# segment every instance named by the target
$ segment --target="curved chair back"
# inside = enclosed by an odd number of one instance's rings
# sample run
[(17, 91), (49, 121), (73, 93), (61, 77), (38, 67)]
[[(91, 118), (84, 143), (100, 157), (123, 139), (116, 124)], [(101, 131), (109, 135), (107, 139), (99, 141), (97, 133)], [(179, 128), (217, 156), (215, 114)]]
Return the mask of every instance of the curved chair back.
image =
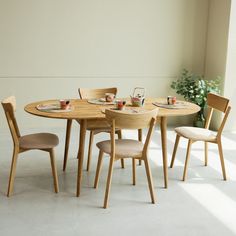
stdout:
[(11, 96), (5, 99), (1, 102), (6, 116), (9, 127), (13, 140), (14, 144), (17, 145), (19, 144), (19, 138), (21, 137), (20, 133), (15, 116), (16, 104), (16, 100), (14, 96)]
[(226, 98), (216, 94), (210, 93), (209, 93), (207, 97), (207, 101), (208, 109), (209, 109), (206, 121), (205, 128), (208, 129), (210, 125), (211, 120), (214, 110), (217, 110), (224, 113), (224, 115), (221, 123), (219, 127), (217, 136), (220, 136), (222, 132), (229, 114), (231, 107), (227, 104), (229, 104), (229, 99)]
[(141, 129), (149, 127), (148, 133), (145, 140), (143, 152), (147, 153), (148, 148), (153, 131), (153, 130), (158, 112), (159, 108), (155, 108), (154, 110), (144, 112), (136, 113), (131, 113), (120, 111), (109, 110), (109, 109), (105, 110), (106, 119), (111, 126), (111, 148), (114, 155), (115, 151), (115, 132), (116, 128), (121, 129)]
[(155, 108), (154, 110), (142, 112), (135, 113), (131, 113), (133, 111), (131, 110), (130, 109), (131, 112), (127, 111), (121, 111), (106, 109), (105, 112), (106, 118), (111, 125), (114, 120), (115, 124), (115, 127), (119, 129), (141, 129), (149, 127), (150, 123), (152, 118), (156, 119), (158, 111), (158, 108)]
[(78, 91), (81, 99), (94, 99), (103, 98), (105, 97), (105, 93), (112, 93), (116, 95), (117, 93), (117, 88), (115, 87), (111, 87), (113, 88), (107, 88), (93, 89), (79, 88)]

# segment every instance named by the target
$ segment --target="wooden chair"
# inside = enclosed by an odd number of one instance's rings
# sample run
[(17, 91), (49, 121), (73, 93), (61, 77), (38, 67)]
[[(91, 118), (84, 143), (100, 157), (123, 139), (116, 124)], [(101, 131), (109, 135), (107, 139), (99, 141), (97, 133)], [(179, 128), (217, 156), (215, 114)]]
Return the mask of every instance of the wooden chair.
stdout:
[(12, 194), (13, 190), (14, 181), (18, 156), (18, 154), (26, 151), (33, 150), (40, 150), (44, 151), (49, 152), (50, 156), (52, 172), (54, 180), (54, 188), (56, 193), (59, 192), (57, 172), (54, 156), (54, 147), (58, 145), (59, 141), (57, 136), (53, 134), (49, 133), (40, 133), (32, 134), (21, 136), (17, 123), (15, 116), (16, 105), (16, 101), (14, 95), (3, 100), (2, 103), (8, 123), (14, 144), (14, 148), (12, 160), (9, 181), (7, 195), (8, 197)]
[[(223, 97), (215, 94), (209, 93), (207, 97), (208, 113), (205, 125), (205, 128), (191, 127), (179, 127), (175, 129), (176, 133), (177, 133), (170, 167), (171, 168), (173, 167), (177, 149), (180, 137), (188, 138), (188, 144), (186, 157), (183, 176), (183, 181), (185, 181), (186, 177), (188, 164), (190, 156), (190, 152), (192, 143), (199, 141), (203, 141), (205, 144), (205, 166), (207, 166), (208, 160), (208, 142), (217, 144), (218, 146), (219, 153), (223, 175), (223, 179), (226, 180), (226, 174), (224, 162), (222, 145), (221, 138), (222, 133), (223, 129), (231, 108), (228, 104), (229, 103), (229, 99)], [(211, 120), (214, 109), (224, 113), (224, 116), (217, 132), (209, 130), (209, 127)]]
[[(94, 135), (98, 134), (102, 132), (109, 132), (110, 130), (109, 125), (106, 120), (102, 121), (92, 119), (87, 121), (87, 130), (90, 131), (89, 146), (88, 152), (87, 167), (87, 171), (91, 170), (90, 169), (90, 167), (92, 152), (92, 148), (94, 137)], [(81, 99), (96, 99), (103, 98), (105, 97), (105, 93), (112, 93), (116, 95), (117, 93), (117, 88), (113, 87), (111, 88), (93, 89), (89, 89), (79, 88), (79, 90), (78, 91)], [(120, 139), (122, 135), (121, 130), (116, 130), (116, 134), (117, 133)], [(64, 161), (63, 170), (66, 170), (67, 158), (65, 158)], [(121, 159), (121, 165), (123, 169), (124, 167), (124, 161), (125, 160)], [(79, 123), (81, 122), (77, 120), (75, 120)]]
[[(135, 159), (143, 160), (145, 164), (146, 171), (148, 182), (151, 198), (151, 202), (155, 204), (155, 196), (153, 188), (152, 178), (147, 155), (149, 145), (156, 119), (158, 111), (158, 109), (153, 110), (142, 113), (130, 113), (118, 111), (106, 110), (105, 112), (106, 117), (111, 127), (111, 139), (97, 143), (97, 147), (100, 149), (99, 154), (96, 173), (94, 184), (94, 188), (97, 188), (100, 174), (103, 157), (104, 152), (105, 153), (109, 154), (110, 158), (109, 169), (107, 179), (105, 195), (104, 204), (103, 208), (107, 208), (110, 188), (113, 170), (114, 161), (118, 160), (122, 158), (132, 158), (133, 176), (133, 186), (136, 182), (135, 171)], [(144, 144), (140, 141), (128, 139), (121, 139), (115, 140), (115, 132), (116, 128), (121, 129), (141, 129), (149, 127), (148, 133)]]

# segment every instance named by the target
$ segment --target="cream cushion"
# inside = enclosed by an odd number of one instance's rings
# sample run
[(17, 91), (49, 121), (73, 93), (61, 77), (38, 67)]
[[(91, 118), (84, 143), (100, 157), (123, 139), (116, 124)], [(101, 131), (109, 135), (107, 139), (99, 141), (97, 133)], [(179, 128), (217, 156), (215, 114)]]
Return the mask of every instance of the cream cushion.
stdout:
[[(121, 157), (140, 157), (142, 156), (143, 144), (142, 142), (134, 140), (126, 139), (117, 139), (119, 140), (115, 140), (115, 152), (116, 156)], [(97, 143), (97, 147), (102, 151), (108, 154), (112, 153), (111, 152), (111, 141), (109, 140), (105, 140), (107, 141), (104, 141)]]
[(177, 127), (179, 128), (175, 128), (176, 133), (186, 138), (196, 141), (215, 141), (217, 133), (213, 131), (204, 128), (192, 127)]
[(20, 149), (21, 148), (26, 149), (50, 149), (58, 145), (59, 141), (58, 137), (56, 135), (49, 133), (37, 133), (35, 134), (25, 135), (20, 137), (19, 140)]

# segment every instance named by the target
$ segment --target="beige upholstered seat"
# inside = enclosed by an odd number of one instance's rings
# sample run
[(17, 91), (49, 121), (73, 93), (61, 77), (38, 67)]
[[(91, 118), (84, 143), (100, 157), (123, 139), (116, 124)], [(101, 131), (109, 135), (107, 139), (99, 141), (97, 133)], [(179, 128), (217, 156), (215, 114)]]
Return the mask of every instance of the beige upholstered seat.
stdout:
[[(104, 208), (107, 208), (111, 181), (114, 161), (119, 160), (122, 158), (132, 158), (133, 176), (133, 184), (134, 186), (136, 181), (135, 172), (135, 159), (143, 160), (145, 164), (146, 171), (152, 203), (155, 203), (155, 197), (152, 180), (151, 173), (149, 166), (148, 158), (147, 153), (151, 137), (155, 123), (157, 115), (158, 109), (153, 110), (142, 113), (127, 113), (124, 111), (116, 111), (107, 109), (105, 112), (106, 117), (108, 121), (111, 126), (111, 139), (97, 143), (97, 147), (100, 149), (99, 154), (97, 167), (95, 179), (94, 183), (94, 187), (97, 188), (100, 174), (103, 157), (103, 154), (106, 153), (110, 155), (110, 161), (105, 194), (104, 203)], [(148, 133), (144, 144), (140, 141), (128, 139), (121, 139), (115, 140), (115, 132), (116, 128), (121, 129), (141, 129), (149, 127)]]
[[(126, 157), (132, 157), (141, 158), (142, 156), (143, 146), (144, 146), (142, 142), (134, 140), (128, 139), (123, 139), (119, 140), (115, 140), (116, 151), (116, 156), (125, 158)], [(108, 141), (104, 141), (97, 143), (97, 146), (101, 151), (102, 149), (104, 153), (111, 154), (111, 144), (110, 140), (106, 140)]]
[(59, 141), (58, 137), (56, 135), (49, 133), (38, 133), (34, 134), (26, 135), (20, 137), (19, 140), (19, 142), (20, 148), (27, 149), (49, 149), (53, 148), (58, 145)]
[[(88, 170), (89, 172), (92, 153), (92, 147), (93, 143), (94, 135), (98, 134), (102, 132), (110, 132), (110, 128), (109, 125), (105, 119), (104, 121), (92, 119), (91, 120), (87, 120), (87, 130), (90, 131), (89, 146), (88, 152), (87, 167), (87, 172)], [(105, 93), (112, 93), (116, 95), (117, 93), (117, 88), (113, 87), (113, 88), (92, 89), (89, 89), (79, 88), (79, 94), (81, 99), (96, 99), (103, 98), (105, 97)], [(67, 155), (65, 155), (63, 167), (64, 172), (65, 171), (67, 163)], [(116, 134), (117, 133), (119, 138), (121, 138), (121, 130), (116, 130)], [(122, 158), (121, 160), (121, 165), (123, 169), (124, 167), (124, 162)], [(79, 123), (80, 123), (80, 120), (75, 120)]]
[(181, 136), (187, 138), (187, 139), (191, 139), (195, 141), (215, 141), (217, 136), (217, 133), (213, 131), (207, 129), (195, 127), (177, 127), (179, 128), (175, 128), (175, 132)]
[(42, 133), (32, 134), (21, 136), (18, 127), (15, 117), (16, 102), (15, 97), (11, 96), (2, 101), (2, 106), (3, 106), (8, 123), (11, 133), (14, 144), (14, 150), (13, 154), (11, 167), (7, 195), (8, 197), (12, 194), (16, 169), (16, 165), (19, 153), (35, 149), (44, 151), (49, 152), (50, 156), (52, 171), (53, 175), (55, 192), (58, 193), (59, 190), (57, 172), (54, 157), (54, 147), (58, 145), (59, 141), (57, 136), (53, 134), (49, 133)]
[[(209, 109), (206, 121), (205, 128), (189, 127), (179, 127), (175, 129), (177, 134), (170, 167), (173, 168), (175, 158), (180, 137), (188, 138), (188, 145), (185, 163), (183, 176), (183, 180), (186, 180), (187, 169), (190, 153), (192, 143), (198, 141), (203, 141), (205, 144), (205, 164), (207, 167), (208, 159), (208, 142), (215, 143), (219, 146), (218, 147), (223, 175), (223, 179), (226, 180), (226, 174), (223, 155), (223, 151), (221, 141), (221, 136), (223, 129), (231, 108), (228, 104), (229, 103), (229, 99), (210, 93), (209, 93), (207, 97), (207, 104)], [(217, 110), (225, 114), (217, 132), (209, 130), (210, 121), (214, 110)]]

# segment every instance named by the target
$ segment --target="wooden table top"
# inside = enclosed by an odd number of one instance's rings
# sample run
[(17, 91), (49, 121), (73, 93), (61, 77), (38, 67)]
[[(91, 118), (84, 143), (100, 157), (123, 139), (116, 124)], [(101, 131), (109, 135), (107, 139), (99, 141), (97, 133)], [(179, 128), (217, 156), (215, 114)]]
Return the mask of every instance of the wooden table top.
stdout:
[[(31, 114), (38, 116), (50, 118), (67, 119), (104, 119), (105, 116), (103, 111), (107, 108), (115, 107), (112, 105), (97, 105), (88, 103), (88, 101), (84, 99), (67, 99), (71, 101), (70, 102), (72, 108), (71, 111), (65, 112), (55, 112), (41, 111), (37, 109), (37, 105), (44, 104), (59, 104), (59, 100), (51, 100), (39, 101), (31, 103), (25, 106), (25, 111)], [(182, 116), (196, 113), (201, 109), (198, 105), (184, 101), (181, 101), (181, 103), (185, 104), (186, 108), (176, 109), (170, 109), (159, 107), (158, 117)], [(166, 98), (146, 98), (144, 106), (140, 108), (138, 107), (132, 107), (128, 98), (123, 100), (127, 100), (127, 108), (137, 109), (138, 110), (140, 109), (151, 110), (157, 107), (152, 102), (159, 102), (161, 103), (166, 102)]]

